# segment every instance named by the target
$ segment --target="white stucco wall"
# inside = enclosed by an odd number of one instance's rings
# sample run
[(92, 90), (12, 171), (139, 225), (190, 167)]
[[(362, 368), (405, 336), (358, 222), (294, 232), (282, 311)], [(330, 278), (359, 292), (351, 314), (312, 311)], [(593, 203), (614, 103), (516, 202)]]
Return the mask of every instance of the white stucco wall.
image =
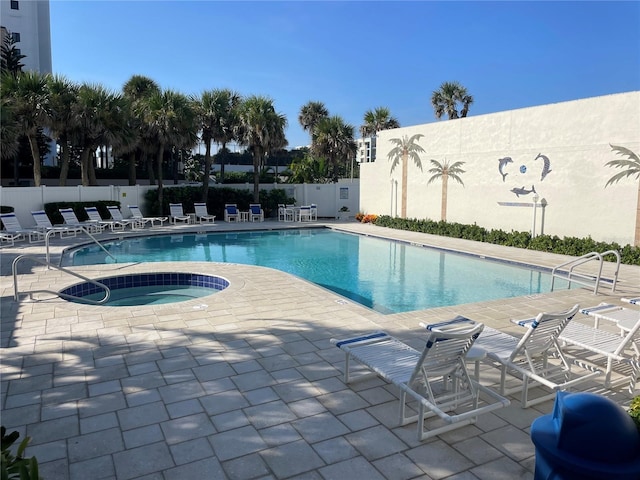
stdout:
[[(417, 142), (426, 150), (421, 156), (422, 172), (415, 164), (409, 163), (407, 217), (440, 220), (442, 184), (439, 180), (428, 186), (430, 161), (464, 162), (463, 186), (449, 180), (447, 221), (472, 224), (509, 231), (531, 231), (533, 227), (533, 194), (517, 196), (511, 190), (515, 188), (534, 189), (547, 203), (543, 217), (541, 208), (537, 209), (536, 232), (561, 236), (591, 237), (596, 240), (633, 245), (638, 195), (638, 180), (630, 177), (604, 189), (607, 180), (618, 171), (604, 165), (607, 161), (623, 158), (612, 151), (609, 144), (620, 145), (640, 154), (640, 92), (630, 92), (453, 120), (448, 120), (380, 132), (378, 136), (377, 159), (374, 163), (361, 164), (360, 209), (367, 213), (399, 215), (401, 211), (401, 166), (391, 172), (388, 154), (393, 146), (389, 139), (420, 134), (425, 135)], [(499, 170), (499, 159), (510, 156), (513, 162), (506, 165), (504, 182)], [(543, 160), (537, 154), (548, 156), (551, 171), (542, 179)]]

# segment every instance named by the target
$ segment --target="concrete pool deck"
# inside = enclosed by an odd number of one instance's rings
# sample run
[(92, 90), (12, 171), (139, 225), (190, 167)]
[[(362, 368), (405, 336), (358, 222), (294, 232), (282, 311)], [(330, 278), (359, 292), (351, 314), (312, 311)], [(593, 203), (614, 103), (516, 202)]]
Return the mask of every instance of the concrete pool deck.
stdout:
[[(378, 378), (346, 386), (343, 382), (344, 354), (328, 340), (382, 329), (412, 344), (421, 342), (420, 322), (438, 321), (460, 314), (502, 330), (519, 333), (509, 320), (568, 308), (577, 303), (585, 307), (605, 301), (621, 304), (622, 296), (640, 296), (640, 266), (622, 266), (617, 290), (612, 296), (607, 288), (597, 295), (582, 289), (388, 315), (380, 314), (306, 281), (276, 270), (245, 265), (204, 263), (118, 264), (79, 267), (71, 269), (89, 277), (155, 271), (185, 271), (221, 275), (230, 281), (230, 287), (209, 297), (169, 305), (114, 308), (73, 304), (45, 294), (40, 301), (14, 301), (11, 262), (19, 254), (43, 255), (44, 245), (23, 243), (1, 249), (1, 347), (2, 425), (33, 438), (26, 454), (37, 456), (44, 479), (247, 479), (270, 478), (433, 479), (466, 480), (533, 479), (535, 452), (528, 432), (533, 419), (552, 410), (552, 401), (522, 410), (518, 395), (510, 396), (511, 406), (480, 417), (476, 423), (419, 443), (415, 437), (415, 424), (397, 428), (397, 391)], [(354, 222), (317, 222), (343, 230), (549, 267), (562, 263), (568, 257), (387, 229)], [(24, 260), (18, 280), (20, 290), (59, 289), (78, 281), (69, 275)], [(101, 239), (140, 234), (292, 227), (289, 223), (268, 222), (175, 226), (130, 233), (100, 234)], [(626, 407), (631, 399), (624, 384), (614, 390), (603, 389), (599, 378), (581, 389), (603, 394)], [(51, 253), (56, 262), (65, 247), (88, 240), (84, 237), (52, 240)], [(495, 385), (498, 370), (483, 364), (480, 381)]]

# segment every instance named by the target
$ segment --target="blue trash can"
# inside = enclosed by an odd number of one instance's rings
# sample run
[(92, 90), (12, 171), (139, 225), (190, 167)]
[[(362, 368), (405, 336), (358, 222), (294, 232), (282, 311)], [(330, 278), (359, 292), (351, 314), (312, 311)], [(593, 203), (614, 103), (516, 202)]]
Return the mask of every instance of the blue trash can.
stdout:
[(592, 393), (577, 393), (557, 392), (553, 413), (537, 418), (531, 425), (531, 437), (536, 449), (536, 456), (534, 480), (640, 480), (640, 433), (629, 414), (621, 407), (608, 398)]

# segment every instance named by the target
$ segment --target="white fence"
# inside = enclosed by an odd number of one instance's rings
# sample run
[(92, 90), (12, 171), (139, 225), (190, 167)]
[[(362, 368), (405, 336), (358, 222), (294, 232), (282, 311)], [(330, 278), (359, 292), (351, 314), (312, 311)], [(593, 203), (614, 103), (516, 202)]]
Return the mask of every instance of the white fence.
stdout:
[[(127, 204), (143, 206), (143, 213), (148, 214), (144, 210), (146, 191), (157, 188), (153, 185), (140, 185), (130, 186), (110, 185), (85, 187), (81, 186), (0, 187), (0, 205), (13, 207), (20, 223), (24, 227), (34, 225), (31, 211), (43, 209), (46, 203), (61, 202), (117, 201), (121, 204), (123, 216), (130, 216)], [(349, 216), (353, 217), (359, 208), (359, 181), (332, 184), (260, 184), (260, 190), (284, 189), (288, 197), (295, 197), (297, 205), (317, 204), (319, 217), (335, 218), (341, 208), (346, 206), (349, 210)], [(253, 184), (226, 184), (222, 185), (211, 185), (210, 188), (232, 188), (253, 191)], [(184, 185), (165, 185), (165, 188), (179, 187)]]

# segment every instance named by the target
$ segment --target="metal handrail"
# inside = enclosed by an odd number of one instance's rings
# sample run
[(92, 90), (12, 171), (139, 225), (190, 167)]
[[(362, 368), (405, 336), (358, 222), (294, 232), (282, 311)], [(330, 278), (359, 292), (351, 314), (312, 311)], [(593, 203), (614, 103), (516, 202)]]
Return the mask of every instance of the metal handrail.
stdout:
[(33, 293), (49, 293), (65, 299), (71, 300), (75, 299), (88, 304), (99, 305), (106, 303), (110, 299), (111, 290), (107, 286), (100, 282), (88, 278), (80, 274), (71, 271), (34, 256), (25, 254), (15, 258), (12, 264), (12, 270), (14, 286), (14, 300), (18, 302), (20, 293), (18, 289), (17, 268), (18, 263), (24, 259), (32, 260), (50, 268), (53, 268), (73, 276), (104, 289), (105, 291), (105, 297), (100, 300), (93, 300), (66, 294), (46, 289), (42, 289), (25, 292), (29, 294), (29, 298), (33, 300)]
[[(75, 226), (70, 224), (69, 228), (78, 228), (82, 230), (82, 232), (87, 234), (93, 241), (97, 245), (110, 257), (117, 263), (117, 259), (90, 233), (88, 229), (83, 226), (79, 225)], [(47, 231), (45, 236), (46, 256), (46, 260), (47, 264), (51, 264), (50, 260), (49, 241), (50, 236), (60, 232), (61, 230), (52, 230)]]
[[(612, 287), (611, 291), (615, 293), (616, 284), (621, 262), (621, 258), (619, 252), (613, 250), (609, 250), (602, 253), (592, 252), (581, 256), (558, 265), (552, 269), (551, 291), (553, 291), (556, 277), (564, 279), (568, 281), (568, 287), (571, 287), (572, 282), (585, 286), (591, 287), (593, 281), (594, 294), (597, 294), (600, 284), (604, 260), (603, 257), (608, 254), (613, 254), (616, 258), (616, 269), (613, 276)], [(574, 269), (579, 266), (594, 260), (598, 260), (599, 264), (596, 276), (575, 272)], [(565, 275), (560, 274), (558, 270), (570, 266)], [(590, 280), (590, 282), (585, 281)]]

